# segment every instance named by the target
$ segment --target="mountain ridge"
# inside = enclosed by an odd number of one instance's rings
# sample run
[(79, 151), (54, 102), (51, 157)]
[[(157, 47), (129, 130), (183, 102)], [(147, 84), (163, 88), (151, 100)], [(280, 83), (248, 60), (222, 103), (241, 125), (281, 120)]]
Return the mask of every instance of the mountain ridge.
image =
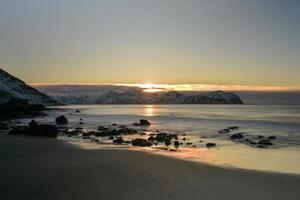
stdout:
[(53, 105), (57, 103), (56, 101), (45, 94), (44, 94), (40, 92), (36, 89), (28, 85), (23, 81), (0, 68), (0, 104), (10, 103), (8, 102), (20, 100), (19, 102), (21, 101), (26, 102), (29, 104)]

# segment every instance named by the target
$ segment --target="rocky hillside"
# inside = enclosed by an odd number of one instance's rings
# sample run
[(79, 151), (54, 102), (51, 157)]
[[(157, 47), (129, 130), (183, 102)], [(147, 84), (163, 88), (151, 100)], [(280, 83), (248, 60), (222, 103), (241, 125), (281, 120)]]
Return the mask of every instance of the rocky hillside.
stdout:
[(129, 90), (123, 92), (111, 91), (107, 91), (102, 94), (98, 96), (90, 96), (86, 95), (82, 96), (57, 96), (54, 98), (62, 103), (71, 104), (243, 104), (242, 100), (236, 94), (229, 92), (219, 91), (204, 93), (190, 94), (186, 94), (173, 91), (168, 92), (152, 93), (147, 93), (140, 90)]
[(32, 87), (28, 86), (26, 83), (19, 79), (11, 75), (2, 69), (0, 67), (0, 104), (3, 104), (8, 103), (12, 101), (22, 100), (30, 104), (52, 105), (56, 103), (56, 101)]

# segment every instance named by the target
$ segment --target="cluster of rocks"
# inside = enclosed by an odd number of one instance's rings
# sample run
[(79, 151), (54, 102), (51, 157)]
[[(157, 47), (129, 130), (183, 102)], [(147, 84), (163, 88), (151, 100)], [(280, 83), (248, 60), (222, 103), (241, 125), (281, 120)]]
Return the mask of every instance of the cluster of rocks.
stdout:
[[(261, 148), (266, 148), (269, 146), (273, 145), (273, 142), (270, 141), (276, 139), (276, 136), (270, 136), (265, 138), (265, 136), (260, 135), (255, 138), (256, 137), (247, 136), (246, 138), (246, 133), (242, 132), (237, 132), (239, 133), (235, 133), (230, 136), (230, 139), (237, 142), (241, 142), (249, 145), (254, 147)], [(230, 133), (231, 131), (239, 129), (240, 128), (236, 126), (232, 126), (218, 131), (219, 134), (223, 134)]]
[(12, 127), (12, 129), (7, 133), (10, 134), (17, 134), (35, 136), (39, 136), (56, 137), (58, 134), (58, 129), (55, 125), (45, 124), (39, 124), (35, 121), (33, 120), (27, 125), (29, 126), (20, 126)]
[[(84, 131), (82, 127), (77, 127), (70, 131), (66, 125), (70, 122), (65, 116), (61, 115), (55, 119), (56, 125), (46, 124), (38, 124), (34, 119), (26, 126), (18, 126), (10, 127), (4, 123), (0, 123), (0, 130), (9, 130), (8, 134), (18, 134), (34, 136), (44, 136), (55, 137), (59, 134), (67, 135), (68, 137), (77, 136), (83, 139), (89, 139), (94, 142), (99, 142), (99, 138), (96, 137), (102, 137), (108, 140), (112, 141), (113, 144), (131, 144), (132, 146), (145, 147), (149, 147), (153, 145), (163, 144), (166, 146), (165, 150), (176, 151), (184, 142), (188, 145), (192, 145), (192, 142), (186, 142), (184, 141), (189, 140), (185, 137), (181, 137), (182, 142), (180, 142), (177, 134), (165, 133), (159, 132), (153, 133), (147, 138), (143, 137), (139, 138), (134, 138), (130, 140), (125, 140), (122, 136), (131, 135), (145, 135), (145, 134), (133, 128), (128, 127), (124, 125), (113, 124), (109, 126), (100, 126), (94, 131)], [(137, 123), (131, 124), (134, 126), (150, 126), (151, 124), (148, 120), (142, 119)], [(216, 143), (207, 143), (206, 146), (208, 148), (216, 147)], [(83, 124), (83, 120), (81, 117), (79, 124)], [(169, 149), (167, 148), (172, 145), (174, 148)], [(186, 136), (183, 133), (182, 136)], [(197, 147), (194, 144), (193, 147)]]

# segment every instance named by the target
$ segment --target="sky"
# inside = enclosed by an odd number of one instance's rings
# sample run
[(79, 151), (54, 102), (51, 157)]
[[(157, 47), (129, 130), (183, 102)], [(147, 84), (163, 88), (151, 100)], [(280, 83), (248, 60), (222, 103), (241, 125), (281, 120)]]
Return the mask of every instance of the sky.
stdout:
[(29, 83), (98, 83), (131, 84), (149, 83), (164, 84), (197, 84), (260, 87), (269, 88), (300, 88), (300, 22), (300, 0), (158, 0), (25, 0), (0, 0), (0, 67)]

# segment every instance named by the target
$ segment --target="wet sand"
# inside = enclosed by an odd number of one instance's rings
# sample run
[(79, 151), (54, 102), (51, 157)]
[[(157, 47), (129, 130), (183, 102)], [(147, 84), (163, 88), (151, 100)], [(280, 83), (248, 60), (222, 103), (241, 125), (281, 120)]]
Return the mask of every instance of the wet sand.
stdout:
[(300, 193), (299, 189), (300, 181), (300, 175), (279, 174), (213, 166), (206, 164), (191, 162), (144, 152), (125, 150), (84, 150), (52, 138), (41, 138), (21, 136), (0, 135), (0, 199), (57, 199), (100, 199), (104, 200), (123, 199), (151, 200), (162, 199), (226, 199), (230, 200), (253, 199), (260, 200), (299, 199)]

